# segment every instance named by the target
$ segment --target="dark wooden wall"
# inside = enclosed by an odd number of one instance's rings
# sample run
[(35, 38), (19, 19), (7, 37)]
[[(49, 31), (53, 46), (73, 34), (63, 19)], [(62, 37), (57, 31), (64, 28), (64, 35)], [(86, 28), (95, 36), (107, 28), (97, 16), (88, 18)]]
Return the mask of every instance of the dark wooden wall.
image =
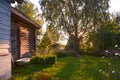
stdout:
[(15, 24), (17, 23), (11, 22), (11, 51), (13, 59), (16, 60), (20, 58), (20, 34), (19, 25)]
[(11, 61), (10, 46), (10, 22), (11, 10), (10, 12), (11, 6), (10, 8), (11, 4), (10, 6), (10, 0), (0, 0), (0, 80), (8, 80), (11, 76)]
[(36, 42), (35, 33), (35, 29), (34, 28), (30, 28), (29, 25), (21, 25), (20, 28), (20, 53), (21, 57), (29, 57), (33, 55), (36, 49)]
[(20, 25), (20, 53), (21, 57), (29, 57), (30, 56), (29, 47), (30, 49), (29, 44), (29, 30), (24, 26), (26, 25), (22, 25), (21, 27)]
[(35, 33), (36, 29), (32, 26), (29, 25), (29, 23), (25, 23), (21, 21), (20, 22), (17, 18), (13, 17), (12, 16), (11, 23), (11, 49), (12, 55), (14, 59), (15, 60), (16, 60), (23, 57), (31, 57), (34, 53), (36, 50), (36, 37)]

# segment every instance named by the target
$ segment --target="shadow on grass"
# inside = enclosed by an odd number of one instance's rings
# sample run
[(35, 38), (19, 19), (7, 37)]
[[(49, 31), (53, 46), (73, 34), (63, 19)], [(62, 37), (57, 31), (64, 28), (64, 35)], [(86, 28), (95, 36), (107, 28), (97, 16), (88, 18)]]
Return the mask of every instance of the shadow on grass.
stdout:
[(29, 63), (24, 64), (22, 67), (13, 67), (12, 72), (12, 80), (26, 80), (32, 75), (35, 73), (42, 71), (42, 70), (52, 66), (53, 65), (37, 65)]
[[(34, 73), (41, 71), (46, 72), (48, 72), (52, 77), (56, 77), (57, 76), (61, 78), (61, 80), (115, 80), (115, 78), (111, 79), (107, 78), (105, 75), (104, 73), (104, 75), (100, 73), (99, 74), (99, 69), (103, 68), (104, 70), (106, 67), (105, 59), (103, 59), (98, 57), (90, 56), (81, 56), (80, 58), (72, 57), (67, 57), (59, 58), (57, 62), (55, 64), (51, 65), (41, 65), (43, 66), (38, 65), (28, 64), (24, 65), (24, 67), (18, 68), (14, 68), (13, 71), (13, 77), (17, 77), (16, 78), (11, 80), (27, 80), (28, 77)], [(120, 67), (120, 64), (117, 63), (120, 63), (120, 60), (113, 60), (112, 63), (116, 63), (112, 66), (115, 66), (116, 69), (120, 70), (119, 65)]]

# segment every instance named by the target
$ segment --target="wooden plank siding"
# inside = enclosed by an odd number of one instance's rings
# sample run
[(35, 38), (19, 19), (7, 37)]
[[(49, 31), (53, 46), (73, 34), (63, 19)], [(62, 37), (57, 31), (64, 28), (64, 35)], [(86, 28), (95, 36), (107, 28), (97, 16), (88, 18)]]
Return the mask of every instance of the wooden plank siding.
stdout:
[(0, 0), (0, 80), (7, 80), (11, 78), (11, 61), (10, 46), (10, 23), (11, 11), (11, 7), (9, 6), (11, 6), (10, 2), (11, 4), (10, 0)]
[(14, 60), (16, 60), (20, 58), (20, 39), (19, 41), (20, 37), (19, 30), (20, 32), (18, 24), (16, 24), (11, 18), (11, 52)]
[(30, 57), (35, 53), (36, 49), (36, 34), (35, 36), (36, 29), (38, 29), (42, 26), (40, 26), (33, 21), (29, 18), (27, 17), (22, 13), (18, 10), (14, 8), (11, 8), (11, 41), (12, 39), (11, 44), (11, 49), (13, 57), (14, 60), (25, 57)]
[(28, 28), (24, 27), (25, 26), (20, 26), (20, 44), (21, 42), (20, 47), (20, 54), (21, 52), (20, 57), (27, 57), (28, 56), (29, 58), (30, 54), (30, 51), (29, 50), (30, 46), (29, 41), (29, 32)]

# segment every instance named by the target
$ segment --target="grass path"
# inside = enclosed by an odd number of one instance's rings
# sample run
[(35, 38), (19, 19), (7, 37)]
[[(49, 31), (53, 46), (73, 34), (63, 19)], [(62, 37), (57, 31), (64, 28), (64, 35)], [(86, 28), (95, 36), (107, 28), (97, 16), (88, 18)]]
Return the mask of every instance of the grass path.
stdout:
[[(116, 73), (112, 74), (111, 71), (114, 70), (117, 72), (119, 72), (120, 70), (120, 59), (117, 59), (113, 60), (109, 63), (111, 63), (109, 70), (106, 64), (106, 60), (105, 59), (91, 56), (83, 56), (79, 58), (71, 57), (66, 57), (58, 59), (58, 61), (53, 65), (49, 65), (43, 66), (37, 65), (27, 64), (23, 67), (21, 68), (17, 68), (13, 69), (13, 80), (27, 80), (28, 77), (34, 73), (41, 71), (46, 72), (48, 72), (51, 76), (55, 77), (53, 76), (58, 76), (62, 79), (60, 80), (117, 80), (116, 78), (116, 74), (117, 76), (120, 75)], [(105, 71), (102, 73), (99, 72), (100, 68), (101, 69)]]

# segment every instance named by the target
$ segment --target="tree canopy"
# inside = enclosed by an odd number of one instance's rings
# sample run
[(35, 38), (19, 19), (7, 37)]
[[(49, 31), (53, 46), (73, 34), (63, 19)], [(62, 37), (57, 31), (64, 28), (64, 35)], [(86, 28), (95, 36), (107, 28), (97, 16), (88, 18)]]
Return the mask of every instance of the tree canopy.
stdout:
[(58, 28), (63, 30), (68, 33), (69, 37), (72, 39), (75, 53), (76, 56), (79, 56), (80, 52), (79, 45), (80, 41), (83, 37), (85, 33), (92, 30), (97, 31), (98, 28), (100, 28), (103, 22), (108, 21), (109, 17), (108, 11), (109, 5), (109, 0), (40, 0), (40, 4), (42, 12), (42, 13), (44, 16), (44, 17), (49, 24), (49, 25), (53, 25)]
[(15, 7), (24, 14), (31, 19), (37, 23), (37, 24), (42, 25), (43, 23), (42, 17), (38, 10), (38, 8), (34, 6), (33, 2), (32, 4), (29, 0), (24, 3), (16, 5)]

